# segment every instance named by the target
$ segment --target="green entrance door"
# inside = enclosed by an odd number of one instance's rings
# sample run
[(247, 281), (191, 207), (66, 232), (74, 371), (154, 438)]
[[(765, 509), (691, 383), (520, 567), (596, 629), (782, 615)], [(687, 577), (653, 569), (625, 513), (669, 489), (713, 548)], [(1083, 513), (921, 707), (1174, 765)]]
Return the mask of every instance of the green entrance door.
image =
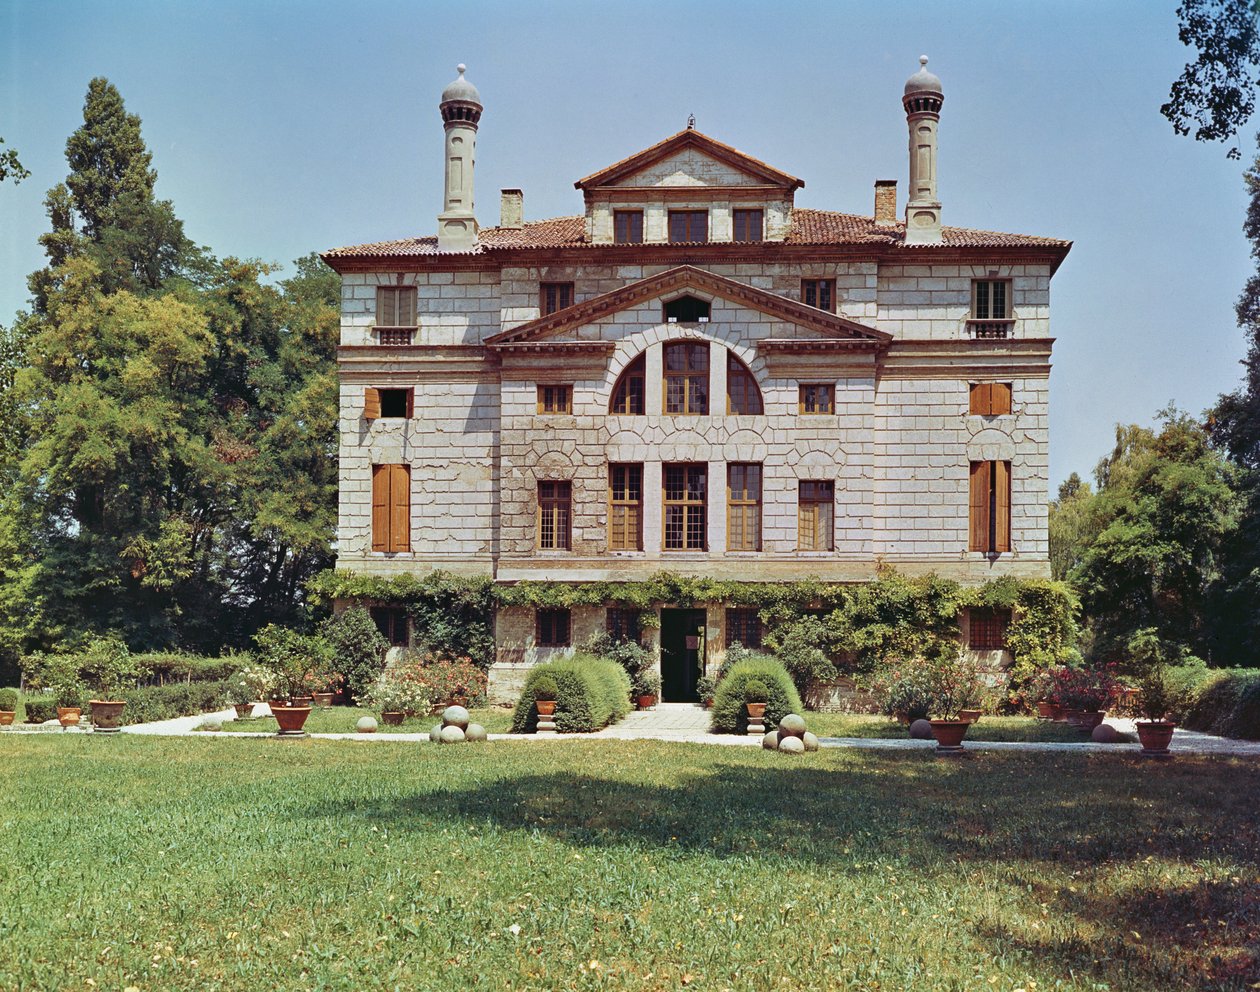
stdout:
[(704, 610), (686, 609), (661, 609), (661, 634), (662, 702), (687, 702), (700, 700), (695, 686), (701, 673), (704, 648), (706, 614)]

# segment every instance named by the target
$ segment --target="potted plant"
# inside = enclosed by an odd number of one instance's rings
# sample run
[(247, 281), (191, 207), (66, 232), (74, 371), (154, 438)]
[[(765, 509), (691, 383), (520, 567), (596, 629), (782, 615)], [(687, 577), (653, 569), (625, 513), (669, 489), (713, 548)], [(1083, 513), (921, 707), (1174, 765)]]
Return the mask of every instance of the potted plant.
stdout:
[(646, 669), (638, 672), (633, 676), (632, 683), (637, 705), (639, 710), (648, 710), (657, 704), (661, 683), (660, 677), (653, 669)]
[(408, 714), (422, 711), (428, 707), (428, 696), (421, 694), (420, 687), (403, 669), (391, 668), (382, 673), (365, 694), (362, 702), (379, 712), (383, 724), (391, 726), (401, 725)]
[(554, 715), (556, 708), (556, 701), (558, 689), (554, 680), (550, 675), (544, 674), (534, 680), (532, 687), (536, 709), (539, 716), (549, 718)]
[(934, 666), (925, 658), (901, 659), (897, 658), (883, 665), (870, 677), (865, 680), (864, 687), (874, 697), (882, 713), (908, 726), (919, 720), (927, 719), (930, 714), (934, 673)]
[(980, 700), (983, 687), (976, 666), (962, 659), (929, 661), (930, 724), (933, 737), (937, 740), (937, 754), (959, 754), (962, 750), (962, 742), (972, 722), (963, 718), (963, 714), (973, 709)]
[(81, 666), (98, 689), (101, 698), (90, 699), (92, 722), (96, 733), (116, 733), (120, 731), (122, 715), (125, 705), (124, 692), (135, 687), (139, 677), (139, 670), (125, 643), (117, 637), (107, 636), (94, 639), (82, 656)]
[(84, 685), (80, 675), (78, 656), (65, 654), (51, 655), (38, 653), (23, 659), (23, 669), (29, 676), (33, 684), (51, 696), (59, 723), (64, 727), (77, 726), (81, 718)]
[(761, 679), (750, 679), (745, 686), (744, 697), (746, 709), (751, 722), (755, 721), (759, 723), (763, 720), (767, 703), (769, 699), (769, 689)]
[(254, 635), (258, 650), (257, 661), (275, 675), (276, 688), (273, 692), (290, 701), (290, 705), (282, 705), (273, 695), (272, 714), (276, 717), (281, 737), (305, 737), (303, 727), (311, 712), (310, 695), (314, 688), (324, 685), (331, 670), (332, 651), (321, 638), (270, 624)]
[(275, 682), (275, 674), (263, 666), (251, 663), (244, 666), (232, 676), (229, 686), (229, 698), (236, 710), (239, 718), (252, 718), (254, 708), (257, 702), (269, 698)]
[(1176, 724), (1168, 719), (1173, 706), (1172, 688), (1167, 673), (1162, 665), (1155, 665), (1146, 674), (1139, 687), (1138, 712), (1143, 719), (1136, 720), (1135, 725), (1142, 747), (1142, 756), (1165, 760), (1171, 757), (1169, 746), (1175, 732)]
[(716, 691), (717, 679), (706, 674), (698, 677), (696, 688), (702, 703), (706, 709), (711, 708), (713, 704), (714, 696)]
[(1105, 714), (1103, 709), (1115, 693), (1116, 682), (1108, 668), (1084, 668), (1080, 669), (1061, 669), (1057, 679), (1057, 694), (1060, 702), (1067, 712), (1067, 719), (1070, 724), (1090, 734), (1103, 721)]
[(19, 696), (18, 690), (10, 688), (0, 689), (0, 726), (9, 726), (14, 722)]

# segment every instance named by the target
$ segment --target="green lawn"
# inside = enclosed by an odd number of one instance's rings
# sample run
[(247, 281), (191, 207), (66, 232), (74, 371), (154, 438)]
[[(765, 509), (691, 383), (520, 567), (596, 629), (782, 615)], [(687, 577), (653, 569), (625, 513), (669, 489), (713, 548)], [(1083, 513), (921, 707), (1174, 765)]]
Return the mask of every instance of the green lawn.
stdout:
[[(1088, 735), (1063, 723), (1040, 721), (1030, 717), (1006, 717), (984, 716), (968, 730), (967, 739), (977, 741), (1027, 741), (1078, 742), (1090, 740)], [(807, 728), (820, 737), (888, 738), (907, 738), (908, 728), (888, 717), (827, 713), (805, 713)]]
[(0, 858), (8, 883), (0, 907), (0, 988), (7, 990), (453, 990), (457, 989), (798, 990), (1245, 990), (1260, 980), (1260, 764), (1240, 759), (1184, 758), (1158, 765), (1127, 755), (980, 753), (946, 761), (924, 752), (826, 751), (796, 758), (755, 749), (644, 742), (495, 743), (452, 748), (419, 743), (385, 749), (325, 741), (14, 737), (0, 741), (9, 788), (0, 793)]
[[(428, 733), (434, 725), (441, 722), (440, 716), (429, 716), (406, 719), (400, 726), (388, 726), (381, 722), (379, 712), (347, 706), (336, 706), (327, 709), (315, 707), (303, 728), (310, 733), (356, 733), (356, 723), (362, 716), (370, 716), (378, 720), (378, 733)], [(470, 709), (471, 722), (480, 723), (490, 733), (506, 733), (510, 728), (512, 711), (496, 708)], [(273, 716), (231, 721), (223, 725), (223, 732), (254, 732), (275, 733), (279, 728)]]

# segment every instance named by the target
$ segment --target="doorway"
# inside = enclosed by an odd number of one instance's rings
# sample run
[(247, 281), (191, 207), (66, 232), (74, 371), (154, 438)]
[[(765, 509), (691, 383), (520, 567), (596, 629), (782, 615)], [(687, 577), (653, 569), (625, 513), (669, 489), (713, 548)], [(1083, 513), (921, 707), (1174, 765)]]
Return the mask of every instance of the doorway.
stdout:
[(705, 647), (705, 632), (706, 612), (702, 609), (662, 609), (660, 639), (662, 687), (662, 702), (698, 702), (697, 681), (702, 672)]

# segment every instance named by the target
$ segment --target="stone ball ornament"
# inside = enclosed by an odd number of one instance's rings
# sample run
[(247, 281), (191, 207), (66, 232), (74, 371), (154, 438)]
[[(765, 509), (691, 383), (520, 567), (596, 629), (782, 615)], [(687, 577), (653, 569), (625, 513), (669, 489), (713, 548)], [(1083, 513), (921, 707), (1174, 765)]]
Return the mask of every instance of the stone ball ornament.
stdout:
[(356, 729), (358, 733), (376, 733), (378, 726), (377, 720), (370, 716), (363, 716), (356, 723)]
[(1093, 742), (1104, 744), (1112, 744), (1124, 742), (1126, 738), (1118, 729), (1111, 725), (1106, 723), (1101, 723), (1091, 731), (1091, 738)]
[(778, 725), (778, 729), (781, 737), (802, 737), (806, 731), (806, 724), (804, 719), (801, 715), (793, 713), (789, 713), (782, 718)]
[(484, 742), (488, 740), (488, 734), (485, 728), (479, 724), (474, 723), (470, 723), (465, 730), (465, 739), (469, 742)]
[(810, 732), (806, 731), (803, 734), (801, 739), (806, 752), (817, 752), (820, 748), (820, 744), (817, 736)]
[(777, 750), (779, 743), (779, 736), (778, 731), (770, 731), (765, 734), (762, 739), (762, 748), (769, 750)]
[(917, 719), (910, 725), (909, 734), (911, 738), (923, 740), (929, 740), (933, 739), (931, 724), (927, 719)]
[(442, 728), (440, 735), (440, 742), (444, 744), (465, 742), (466, 736), (463, 728), (453, 725), (449, 725)]
[(430, 730), (429, 738), (431, 742), (440, 743), (443, 726), (442, 724), (437, 724)]
[(800, 754), (804, 754), (806, 749), (802, 739), (794, 736), (788, 736), (779, 741), (778, 751), (787, 753)]
[(763, 736), (762, 747), (768, 750), (797, 754), (819, 750), (818, 737), (807, 731), (804, 717), (798, 714), (787, 714), (780, 721), (777, 727)]
[(446, 707), (442, 714), (442, 721), (444, 726), (455, 726), (463, 730), (470, 724), (470, 715), (465, 707), (457, 705), (453, 705)]

